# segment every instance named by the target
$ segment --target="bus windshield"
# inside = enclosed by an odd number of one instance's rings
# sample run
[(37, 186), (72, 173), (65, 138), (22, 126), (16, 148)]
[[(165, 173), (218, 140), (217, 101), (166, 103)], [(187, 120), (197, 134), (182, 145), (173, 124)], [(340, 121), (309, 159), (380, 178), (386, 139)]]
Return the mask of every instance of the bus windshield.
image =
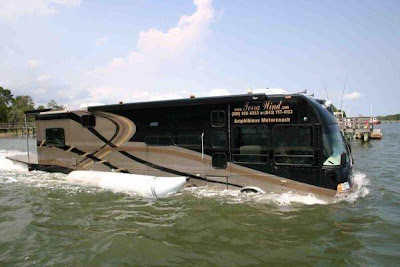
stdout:
[(343, 137), (337, 124), (329, 124), (327, 125), (323, 125), (323, 130), (322, 137), (323, 147), (322, 151), (323, 163), (324, 166), (339, 166), (341, 163), (341, 155), (344, 154), (346, 159), (345, 162), (347, 163), (349, 159), (348, 156)]

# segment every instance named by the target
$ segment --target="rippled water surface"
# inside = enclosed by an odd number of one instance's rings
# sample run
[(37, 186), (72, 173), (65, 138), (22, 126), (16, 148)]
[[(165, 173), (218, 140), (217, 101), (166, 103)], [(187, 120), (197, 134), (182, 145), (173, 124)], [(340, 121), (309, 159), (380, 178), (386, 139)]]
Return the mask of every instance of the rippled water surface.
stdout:
[(66, 183), (65, 175), (26, 171), (23, 167), (6, 160), (4, 156), (25, 152), (25, 139), (0, 139), (0, 265), (38, 266), (51, 265), (204, 265), (264, 265), (270, 263), (285, 265), (301, 264), (314, 265), (397, 265), (400, 260), (400, 124), (379, 125), (385, 135), (383, 140), (365, 144), (358, 141), (352, 141), (356, 172), (355, 177), (357, 189), (355, 193), (330, 205), (312, 196), (304, 197), (292, 194), (255, 196), (242, 196), (232, 191), (217, 192), (205, 189), (187, 190), (164, 199), (148, 199), (126, 192), (75, 186)]

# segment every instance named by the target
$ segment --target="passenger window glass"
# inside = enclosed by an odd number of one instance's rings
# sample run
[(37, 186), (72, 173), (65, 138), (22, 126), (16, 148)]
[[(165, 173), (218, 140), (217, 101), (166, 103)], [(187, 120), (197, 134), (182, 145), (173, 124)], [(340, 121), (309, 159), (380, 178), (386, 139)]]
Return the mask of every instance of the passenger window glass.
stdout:
[(217, 132), (213, 132), (212, 135), (212, 146), (215, 148), (224, 148), (226, 145), (227, 136), (225, 132), (219, 131)]
[(233, 161), (239, 163), (257, 164), (268, 163), (268, 143), (269, 135), (267, 126), (259, 125), (246, 125), (244, 126), (238, 126), (233, 128), (233, 137), (232, 141), (233, 145)]
[(163, 146), (167, 146), (171, 145), (171, 137), (169, 136), (147, 136), (146, 138), (145, 136), (145, 141), (146, 145), (154, 145)]
[(64, 129), (62, 128), (47, 128), (45, 134), (46, 132), (46, 145), (50, 147), (64, 147), (65, 145), (65, 138)]
[(227, 167), (227, 157), (225, 153), (214, 153), (212, 156), (212, 166), (217, 169), (226, 169)]
[(218, 110), (220, 111), (212, 111), (211, 114), (211, 123), (213, 127), (223, 127), (225, 126), (225, 122), (226, 118), (225, 113), (223, 110)]
[(174, 144), (178, 146), (201, 146), (201, 136), (199, 135), (184, 135), (182, 136), (175, 136), (173, 140), (174, 140)]
[(81, 124), (82, 126), (87, 128), (91, 127), (95, 127), (96, 125), (96, 119), (94, 115), (83, 115), (81, 118)]
[(276, 164), (303, 165), (312, 165), (314, 162), (314, 152), (312, 144), (313, 137), (312, 132), (312, 126), (288, 125), (283, 126), (275, 126), (274, 129), (273, 144), (274, 142), (274, 159)]

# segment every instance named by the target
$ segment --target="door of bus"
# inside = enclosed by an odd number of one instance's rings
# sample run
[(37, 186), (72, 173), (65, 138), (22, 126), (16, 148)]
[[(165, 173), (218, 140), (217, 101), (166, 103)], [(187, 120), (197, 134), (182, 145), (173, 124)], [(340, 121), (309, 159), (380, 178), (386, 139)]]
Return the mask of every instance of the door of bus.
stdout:
[(227, 187), (230, 174), (229, 134), (228, 127), (228, 119), (227, 110), (223, 109), (211, 111), (210, 116), (210, 121), (211, 127), (205, 132), (203, 137), (204, 147), (204, 151), (207, 156), (204, 160), (205, 166), (205, 172), (207, 180), (216, 182), (221, 185)]

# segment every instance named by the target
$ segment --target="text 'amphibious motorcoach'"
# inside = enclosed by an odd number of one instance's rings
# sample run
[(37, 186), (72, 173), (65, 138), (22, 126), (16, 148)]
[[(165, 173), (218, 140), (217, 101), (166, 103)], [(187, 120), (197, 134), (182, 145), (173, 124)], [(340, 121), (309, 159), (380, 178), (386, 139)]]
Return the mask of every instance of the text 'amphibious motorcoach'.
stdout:
[(83, 170), (108, 171), (155, 176), (184, 176), (188, 178), (187, 185), (202, 186), (214, 186), (225, 189), (237, 189), (245, 191), (274, 192), (278, 193), (290, 191), (310, 193), (326, 196), (333, 196), (337, 193), (349, 189), (352, 183), (351, 179), (352, 161), (350, 152), (339, 129), (335, 118), (322, 103), (303, 94), (247, 94), (245, 95), (211, 97), (97, 106), (74, 111), (49, 111), (36, 113), (38, 163), (29, 165), (31, 169), (62, 172), (68, 173), (73, 170)]

